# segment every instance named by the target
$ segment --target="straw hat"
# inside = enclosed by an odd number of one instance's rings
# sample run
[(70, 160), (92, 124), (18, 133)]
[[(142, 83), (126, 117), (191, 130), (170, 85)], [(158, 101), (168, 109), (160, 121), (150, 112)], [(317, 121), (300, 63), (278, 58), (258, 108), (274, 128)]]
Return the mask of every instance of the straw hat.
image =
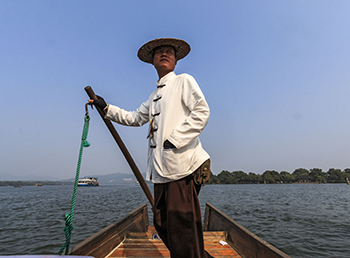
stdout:
[(153, 51), (154, 49), (161, 46), (172, 46), (176, 50), (176, 54), (177, 60), (179, 60), (185, 57), (190, 51), (190, 45), (185, 41), (180, 39), (172, 38), (158, 38), (160, 39), (155, 39), (150, 41), (146, 43), (138, 50), (138, 54), (136, 55), (140, 58), (139, 59), (147, 63), (151, 63), (152, 65), (153, 59), (153, 55), (152, 57)]

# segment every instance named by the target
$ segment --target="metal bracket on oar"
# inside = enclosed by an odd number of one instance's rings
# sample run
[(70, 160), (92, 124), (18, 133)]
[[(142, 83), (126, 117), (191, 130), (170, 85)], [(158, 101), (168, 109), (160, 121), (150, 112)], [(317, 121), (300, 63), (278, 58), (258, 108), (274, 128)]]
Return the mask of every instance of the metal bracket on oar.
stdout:
[[(118, 133), (112, 123), (108, 120), (104, 118), (105, 114), (105, 112), (99, 108), (97, 106), (96, 108), (106, 125), (122, 152), (127, 161), (135, 176), (144, 192), (150, 203), (153, 209), (154, 205), (154, 200), (153, 196), (148, 187), (136, 164), (130, 154)], [(94, 92), (90, 86), (88, 86), (84, 88), (86, 92), (90, 98), (90, 99), (94, 100), (98, 99)]]
[(93, 108), (93, 104), (89, 102), (85, 104), (85, 111), (86, 111), (85, 115), (88, 116), (89, 116), (88, 107), (89, 106), (91, 106), (92, 110)]

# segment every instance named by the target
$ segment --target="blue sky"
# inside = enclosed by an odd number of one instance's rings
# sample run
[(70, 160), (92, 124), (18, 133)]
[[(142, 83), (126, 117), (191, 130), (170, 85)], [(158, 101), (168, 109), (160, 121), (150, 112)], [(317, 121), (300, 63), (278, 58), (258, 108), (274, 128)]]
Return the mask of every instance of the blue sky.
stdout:
[[(135, 110), (146, 99), (156, 86), (157, 75), (152, 65), (141, 62), (136, 55), (140, 46), (153, 38), (172, 37), (184, 39), (191, 45), (192, 50), (186, 58), (178, 62), (175, 73), (188, 73), (195, 77), (205, 95), (211, 109), (211, 118), (200, 138), (204, 147), (211, 156), (213, 173), (218, 175), (222, 170), (261, 173), (267, 170), (286, 171), (291, 173), (298, 168), (344, 169), (350, 167), (350, 32), (350, 1), (333, 0), (195, 1), (126, 1), (6, 0), (0, 0), (0, 85), (1, 89), (0, 114), (0, 180), (11, 178), (25, 179), (32, 175), (44, 179), (62, 179), (74, 177), (80, 144), (84, 114), (84, 106), (88, 98), (84, 90), (88, 84), (108, 102), (129, 110)], [(92, 146), (84, 149), (81, 175), (102, 175), (112, 173), (132, 173), (125, 160), (97, 113), (92, 110), (88, 140)], [(132, 128), (115, 125), (141, 171), (145, 171), (147, 154), (147, 127)]]

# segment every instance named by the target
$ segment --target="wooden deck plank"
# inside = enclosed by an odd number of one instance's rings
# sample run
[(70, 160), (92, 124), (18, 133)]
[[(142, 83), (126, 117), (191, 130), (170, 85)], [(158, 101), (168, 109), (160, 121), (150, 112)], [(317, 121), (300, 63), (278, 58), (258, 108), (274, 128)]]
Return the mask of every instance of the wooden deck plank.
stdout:
[[(132, 258), (151, 257), (159, 257), (170, 258), (170, 253), (164, 244), (160, 239), (154, 238), (157, 233), (153, 226), (149, 226), (148, 231), (144, 233), (128, 233), (125, 239), (120, 246), (115, 249), (108, 257), (109, 258), (134, 257)], [(242, 258), (231, 246), (227, 245), (224, 246), (219, 243), (220, 240), (226, 241), (226, 232), (220, 231), (215, 232), (204, 232), (204, 243), (206, 251), (213, 256), (217, 258)]]

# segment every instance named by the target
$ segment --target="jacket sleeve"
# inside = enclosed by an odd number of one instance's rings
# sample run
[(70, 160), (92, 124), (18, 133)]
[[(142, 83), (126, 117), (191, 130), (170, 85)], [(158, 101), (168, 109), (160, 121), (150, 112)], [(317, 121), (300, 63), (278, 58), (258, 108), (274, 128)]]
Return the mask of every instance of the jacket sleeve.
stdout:
[(189, 112), (188, 116), (174, 129), (167, 139), (179, 149), (189, 144), (198, 137), (208, 123), (210, 112), (209, 107), (201, 90), (197, 83), (193, 77), (188, 74), (184, 79), (181, 98), (182, 102), (187, 108)]
[(149, 101), (147, 101), (142, 103), (140, 107), (135, 111), (127, 111), (118, 107), (113, 105), (109, 105), (108, 108), (105, 118), (115, 122), (122, 125), (131, 126), (141, 126), (147, 123), (149, 119), (149, 104), (148, 106)]

